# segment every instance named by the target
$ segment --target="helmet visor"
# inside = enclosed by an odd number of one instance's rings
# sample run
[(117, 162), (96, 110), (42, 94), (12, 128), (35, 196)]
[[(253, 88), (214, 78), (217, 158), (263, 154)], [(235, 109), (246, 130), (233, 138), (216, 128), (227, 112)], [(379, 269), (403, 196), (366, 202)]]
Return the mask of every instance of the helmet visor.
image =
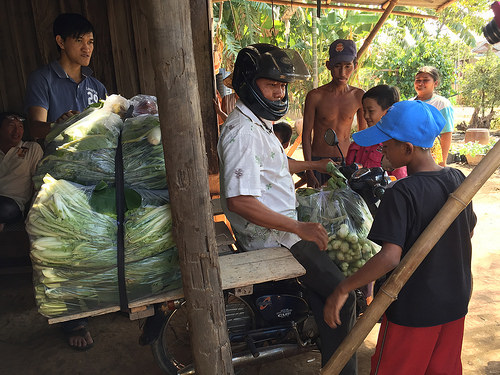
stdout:
[(291, 61), (294, 68), (294, 73), (288, 73), (289, 77), (290, 76), (295, 80), (308, 80), (311, 76), (305, 63), (298, 51), (291, 49), (282, 49), (287, 54)]

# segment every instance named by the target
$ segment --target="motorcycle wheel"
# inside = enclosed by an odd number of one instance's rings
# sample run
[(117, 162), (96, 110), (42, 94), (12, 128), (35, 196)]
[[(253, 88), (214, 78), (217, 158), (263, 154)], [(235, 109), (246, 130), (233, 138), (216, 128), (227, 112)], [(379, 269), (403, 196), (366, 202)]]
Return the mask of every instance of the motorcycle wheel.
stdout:
[[(162, 327), (158, 339), (152, 343), (152, 352), (160, 368), (170, 375), (175, 375), (192, 366), (194, 359), (192, 353), (190, 341), (190, 329), (188, 320), (186, 303), (184, 302), (180, 307), (171, 313)], [(229, 294), (226, 301), (226, 318), (229, 335), (250, 330), (255, 328), (255, 317), (253, 312), (249, 305), (242, 299), (231, 294)], [(242, 343), (231, 345), (232, 352), (237, 353), (246, 349), (246, 344)]]

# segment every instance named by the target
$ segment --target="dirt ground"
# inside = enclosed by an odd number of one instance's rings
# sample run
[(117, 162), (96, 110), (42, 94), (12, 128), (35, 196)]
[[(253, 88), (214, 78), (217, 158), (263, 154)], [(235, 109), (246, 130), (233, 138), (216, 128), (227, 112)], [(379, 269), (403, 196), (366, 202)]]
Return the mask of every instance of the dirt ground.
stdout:
[[(26, 273), (0, 274), (0, 374), (6, 375), (83, 374), (146, 374), (153, 375), (162, 373), (155, 362), (150, 349), (139, 345), (140, 325), (139, 321), (130, 321), (127, 315), (114, 313), (92, 318), (89, 325), (96, 344), (90, 351), (78, 352), (68, 347), (58, 325), (47, 325), (47, 320), (37, 313), (32, 290), (31, 273)], [(462, 360), (465, 374), (500, 375), (500, 241), (497, 236), (500, 225), (500, 170), (497, 170), (474, 198), (474, 208), (478, 216), (478, 222), (473, 239), (473, 258), (474, 290), (466, 323)], [(309, 353), (245, 370), (245, 375), (298, 374), (319, 374), (319, 353)], [(369, 374), (369, 361), (375, 345), (378, 328), (378, 323), (358, 351), (359, 375)], [(468, 174), (472, 168), (463, 164), (452, 164)]]

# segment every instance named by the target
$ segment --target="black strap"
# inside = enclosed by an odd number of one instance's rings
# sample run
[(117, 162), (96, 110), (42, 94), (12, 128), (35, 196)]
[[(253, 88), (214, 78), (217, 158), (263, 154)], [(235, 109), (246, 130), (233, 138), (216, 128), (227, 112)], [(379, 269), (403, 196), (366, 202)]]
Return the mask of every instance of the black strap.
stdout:
[(125, 262), (124, 239), (124, 218), (125, 208), (124, 185), (124, 176), (122, 151), (121, 134), (120, 134), (116, 151), (115, 162), (115, 172), (116, 194), (117, 224), (117, 263), (118, 281), (120, 305), (121, 311), (128, 312), (128, 302), (125, 279)]

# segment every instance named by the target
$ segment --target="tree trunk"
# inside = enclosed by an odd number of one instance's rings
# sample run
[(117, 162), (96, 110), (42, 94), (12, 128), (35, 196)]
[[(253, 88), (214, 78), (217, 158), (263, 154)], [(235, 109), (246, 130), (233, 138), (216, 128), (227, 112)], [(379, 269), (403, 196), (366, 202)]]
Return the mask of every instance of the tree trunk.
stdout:
[(313, 70), (313, 88), (317, 88), (319, 86), (318, 67), (318, 57), (317, 48), (318, 50), (317, 41), (318, 31), (317, 22), (317, 18), (313, 11), (312, 18), (312, 48)]
[(477, 107), (476, 107), (470, 120), (468, 128), (484, 128), (489, 129), (491, 125), (491, 122), (495, 113), (492, 109), (489, 114), (485, 116), (484, 115), (484, 109), (482, 110), (483, 114), (483, 116), (479, 116), (479, 111), (481, 110)]
[(174, 0), (147, 0), (148, 31), (152, 54), (156, 91), (158, 99), (160, 122), (171, 205), (174, 233), (179, 254), (184, 293), (186, 299), (193, 355), (197, 374), (208, 375), (233, 374), (231, 359), (231, 350), (227, 331), (221, 282), (207, 177), (207, 161), (204, 144), (204, 138), (197, 77), (191, 27), (190, 2)]

